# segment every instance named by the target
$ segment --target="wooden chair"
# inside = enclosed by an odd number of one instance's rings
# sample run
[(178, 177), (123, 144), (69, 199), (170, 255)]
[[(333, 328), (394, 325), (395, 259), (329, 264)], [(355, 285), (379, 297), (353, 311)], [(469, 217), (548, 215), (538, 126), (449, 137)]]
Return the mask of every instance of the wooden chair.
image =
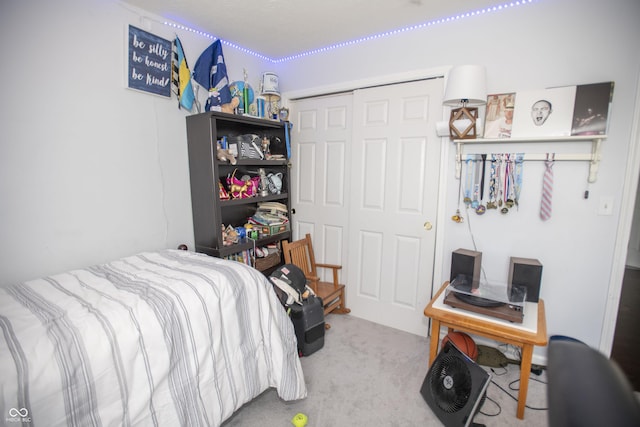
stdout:
[[(324, 315), (332, 312), (343, 314), (348, 314), (351, 310), (346, 307), (345, 285), (338, 282), (338, 271), (343, 267), (340, 265), (322, 263), (316, 263), (310, 234), (306, 234), (305, 238), (290, 243), (286, 240), (282, 240), (282, 247), (284, 255), (285, 263), (295, 265), (301, 269), (309, 281), (309, 285), (316, 295), (322, 299), (324, 306)], [(332, 270), (333, 276), (333, 282), (325, 282), (320, 280), (317, 271), (318, 268), (327, 268)], [(330, 328), (330, 324), (326, 323), (326, 329)]]

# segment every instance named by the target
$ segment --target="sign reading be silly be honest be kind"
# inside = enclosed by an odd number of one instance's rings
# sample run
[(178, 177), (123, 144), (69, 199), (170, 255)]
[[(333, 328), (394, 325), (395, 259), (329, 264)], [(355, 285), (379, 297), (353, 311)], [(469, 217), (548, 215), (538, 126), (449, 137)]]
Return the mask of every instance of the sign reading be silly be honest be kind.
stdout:
[(171, 42), (148, 32), (142, 30), (130, 25), (128, 36), (128, 87), (131, 88), (164, 96), (171, 97)]

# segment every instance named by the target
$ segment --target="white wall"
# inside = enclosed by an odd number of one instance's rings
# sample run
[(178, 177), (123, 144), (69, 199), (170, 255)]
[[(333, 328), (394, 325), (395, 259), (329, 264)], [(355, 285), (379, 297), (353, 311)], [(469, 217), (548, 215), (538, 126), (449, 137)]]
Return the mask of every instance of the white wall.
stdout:
[[(0, 36), (4, 41), (5, 77), (0, 118), (0, 256), (0, 285), (89, 265), (142, 251), (176, 246), (181, 243), (193, 244), (185, 122), (186, 111), (178, 109), (175, 97), (170, 99), (126, 89), (124, 77), (126, 60), (125, 31), (129, 23), (172, 41), (175, 34), (161, 19), (113, 1), (91, 0), (63, 0), (54, 2), (40, 0), (24, 2), (0, 2)], [(255, 58), (224, 47), (230, 78), (241, 79), (243, 66), (248, 69), (252, 84), (256, 87), (260, 73), (268, 68)], [(192, 68), (199, 55), (213, 40), (181, 30), (179, 34), (189, 63)]]
[[(538, 218), (543, 164), (531, 162), (525, 165), (523, 190), (519, 211), (505, 216), (492, 212), (481, 217), (472, 213), (463, 215), (469, 219), (464, 225), (449, 221), (457, 206), (457, 182), (453, 177), (454, 149), (449, 145), (449, 159), (445, 173), (446, 197), (440, 231), (444, 232), (441, 274), (434, 279), (436, 289), (448, 276), (452, 249), (473, 247), (469, 223), (479, 250), (483, 252), (483, 265), (490, 280), (506, 283), (509, 256), (538, 258), (544, 266), (541, 296), (546, 302), (548, 333), (573, 336), (598, 348), (601, 338), (610, 278), (617, 261), (613, 259), (632, 126), (640, 64), (640, 52), (636, 46), (640, 36), (640, 2), (629, 0), (606, 2), (591, 0), (563, 0), (554, 2), (542, 1), (483, 15), (432, 26), (426, 29), (332, 51), (288, 63), (281, 76), (292, 96), (354, 86), (360, 81), (394, 80), (401, 74), (434, 73), (444, 65), (483, 64), (487, 67), (489, 92), (495, 93), (609, 81), (616, 82), (608, 139), (603, 143), (601, 164), (597, 182), (587, 187), (587, 163), (562, 163), (555, 166), (554, 214), (550, 222), (544, 223)], [(575, 148), (554, 144), (493, 147), (488, 152), (520, 151), (542, 153)], [(610, 216), (596, 215), (600, 197), (614, 197), (614, 213)], [(582, 195), (588, 187), (591, 196), (585, 201)], [(589, 152), (589, 145), (575, 149)]]

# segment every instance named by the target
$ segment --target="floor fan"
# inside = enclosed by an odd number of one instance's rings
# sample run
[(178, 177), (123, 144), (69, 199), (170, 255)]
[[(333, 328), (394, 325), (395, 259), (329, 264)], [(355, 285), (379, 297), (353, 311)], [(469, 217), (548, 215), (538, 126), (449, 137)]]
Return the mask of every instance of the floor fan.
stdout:
[(446, 427), (463, 426), (480, 426), (472, 422), (474, 416), (480, 408), (484, 400), (486, 390), (490, 382), (491, 375), (487, 372), (461, 351), (449, 340), (437, 356), (425, 378), (420, 391), (422, 396), (435, 414)]

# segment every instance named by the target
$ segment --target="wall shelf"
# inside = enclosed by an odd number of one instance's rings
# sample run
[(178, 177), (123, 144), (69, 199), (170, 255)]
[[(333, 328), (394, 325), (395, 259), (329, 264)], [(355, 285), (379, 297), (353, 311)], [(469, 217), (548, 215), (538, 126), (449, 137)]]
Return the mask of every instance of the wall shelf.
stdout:
[[(602, 140), (606, 139), (607, 135), (586, 135), (584, 136), (548, 137), (542, 138), (519, 138), (497, 139), (454, 139), (453, 141), (456, 145), (456, 178), (460, 180), (463, 157), (464, 146), (492, 144), (533, 143), (555, 143), (578, 142), (591, 142), (591, 149), (589, 153), (564, 154), (554, 154), (554, 161), (581, 161), (590, 162), (588, 182), (592, 183), (596, 182), (599, 164), (601, 157), (601, 144)], [(543, 161), (547, 160), (547, 153), (525, 153), (523, 157), (523, 161)]]

